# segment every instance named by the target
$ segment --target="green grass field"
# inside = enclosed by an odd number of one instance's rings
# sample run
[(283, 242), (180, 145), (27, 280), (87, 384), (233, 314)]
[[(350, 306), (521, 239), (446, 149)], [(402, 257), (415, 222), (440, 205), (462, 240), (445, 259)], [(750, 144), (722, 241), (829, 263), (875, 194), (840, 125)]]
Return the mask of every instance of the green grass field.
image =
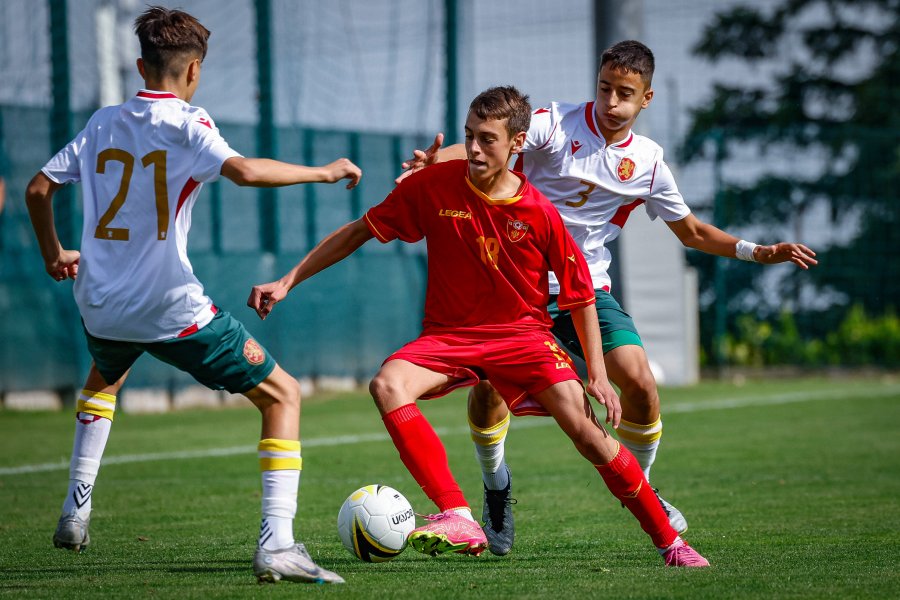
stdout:
[[(253, 408), (117, 417), (93, 498), (92, 547), (80, 555), (52, 548), (51, 538), (66, 488), (73, 419), (71, 413), (0, 413), (0, 596), (28, 598), (293, 598), (301, 594), (345, 598), (896, 598), (900, 595), (900, 380), (874, 379), (779, 380), (744, 384), (707, 383), (694, 388), (663, 390), (665, 434), (652, 481), (685, 514), (691, 526), (686, 538), (714, 564), (709, 570), (667, 570), (632, 516), (611, 497), (599, 477), (549, 419), (514, 418), (506, 454), (513, 473), (517, 540), (509, 557), (422, 556), (409, 550), (388, 564), (363, 564), (344, 550), (334, 529), (337, 512), (346, 495), (365, 483), (384, 483), (402, 491), (420, 514), (435, 510), (400, 462), (367, 395), (319, 396), (304, 402), (302, 429), (304, 465), (296, 530), (318, 562), (346, 577), (346, 586), (258, 585), (249, 568), (259, 521), (260, 486), (255, 447), (260, 422)], [(456, 392), (441, 400), (419, 403), (444, 440), (455, 472), (477, 515), (481, 509), (481, 484), (465, 422), (465, 395)]]

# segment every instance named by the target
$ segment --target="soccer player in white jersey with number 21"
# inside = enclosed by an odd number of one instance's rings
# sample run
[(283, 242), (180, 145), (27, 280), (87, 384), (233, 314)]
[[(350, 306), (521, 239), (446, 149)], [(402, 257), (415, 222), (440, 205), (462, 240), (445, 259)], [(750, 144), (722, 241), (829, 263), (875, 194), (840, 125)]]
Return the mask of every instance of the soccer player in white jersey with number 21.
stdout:
[[(262, 432), (258, 449), (262, 483), (262, 522), (252, 569), (261, 581), (343, 582), (339, 575), (318, 567), (292, 535), (302, 461), (299, 438), (300, 395), (298, 382), (285, 372), (237, 320), (215, 306), (192, 271), (186, 248), (192, 208), (203, 184), (224, 175), (239, 185), (278, 186), (349, 179), (348, 188), (356, 185), (362, 173), (346, 158), (321, 167), (309, 167), (272, 160), (244, 158), (227, 144), (204, 109), (188, 104), (197, 88), (210, 32), (193, 17), (181, 11), (151, 6), (134, 22), (142, 53), (136, 64), (147, 87), (121, 105), (99, 109), (75, 138), (48, 162), (27, 187), (26, 202), (48, 274), (56, 280), (75, 279), (74, 290), (93, 363), (76, 405), (76, 427), (68, 491), (53, 539), (55, 546), (80, 551), (88, 545), (92, 492), (116, 408), (116, 396), (135, 360), (145, 352), (186, 372), (208, 387), (246, 395), (262, 412)], [(85, 217), (80, 251), (63, 249), (54, 227), (51, 196), (62, 184), (83, 183)]]
[[(685, 246), (711, 254), (767, 264), (791, 262), (804, 269), (816, 264), (815, 253), (802, 244), (785, 243), (763, 246), (740, 240), (697, 218), (686, 205), (663, 158), (663, 149), (650, 139), (631, 132), (640, 111), (648, 106), (654, 94), (651, 84), (655, 61), (651, 50), (638, 41), (622, 41), (602, 53), (595, 100), (579, 104), (553, 103), (534, 112), (524, 147), (513, 169), (523, 172), (554, 204), (587, 260), (594, 283), (608, 377), (621, 389), (622, 421), (617, 431), (619, 439), (637, 458), (648, 480), (662, 433), (658, 392), (643, 346), (632, 319), (609, 293), (611, 256), (605, 244), (617, 237), (632, 210), (643, 203), (651, 220), (660, 217)], [(483, 516), (490, 551), (501, 555), (510, 552), (514, 538), (509, 471), (505, 463), (503, 446), (510, 419), (507, 408), (488, 382), (481, 382), (469, 395), (469, 422), (477, 456), (482, 468), (485, 493)], [(444, 136), (439, 133), (430, 149), (415, 151), (413, 158), (402, 165), (407, 170), (399, 179), (432, 163), (466, 157), (462, 144), (441, 148)], [(570, 351), (583, 357), (569, 312), (556, 307), (555, 297), (560, 287), (551, 272), (551, 302), (548, 309), (554, 320), (553, 332)], [(681, 512), (660, 497), (674, 529), (682, 533), (688, 525)]]

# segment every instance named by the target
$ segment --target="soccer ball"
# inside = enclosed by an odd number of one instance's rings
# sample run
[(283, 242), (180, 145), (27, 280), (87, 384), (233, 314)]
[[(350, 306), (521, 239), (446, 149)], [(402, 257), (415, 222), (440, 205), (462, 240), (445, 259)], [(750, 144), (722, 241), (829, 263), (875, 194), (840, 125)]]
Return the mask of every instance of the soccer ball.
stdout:
[(382, 485), (373, 484), (362, 487), (351, 494), (343, 504), (339, 512), (337, 522), (339, 535), (343, 544), (348, 551), (363, 561), (372, 562), (383, 562), (391, 560), (402, 552), (407, 544), (407, 537), (415, 526), (415, 517), (412, 507), (405, 497), (393, 488)]

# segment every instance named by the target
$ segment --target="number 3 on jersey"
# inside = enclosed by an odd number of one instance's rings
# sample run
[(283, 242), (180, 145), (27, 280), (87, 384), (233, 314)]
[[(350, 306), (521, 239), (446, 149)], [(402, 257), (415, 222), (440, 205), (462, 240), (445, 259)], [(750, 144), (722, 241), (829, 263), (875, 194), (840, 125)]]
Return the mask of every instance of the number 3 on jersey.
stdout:
[[(126, 228), (114, 228), (108, 226), (126, 201), (134, 168), (135, 157), (125, 150), (110, 148), (98, 153), (96, 173), (104, 175), (107, 162), (112, 161), (122, 162), (123, 168), (119, 188), (108, 208), (99, 220), (94, 237), (100, 239), (123, 241), (128, 241), (130, 237), (130, 230)], [(157, 218), (157, 240), (165, 240), (167, 236), (169, 213), (166, 170), (166, 150), (156, 150), (145, 155), (140, 161), (145, 169), (153, 164), (154, 170), (154, 190)]]
[(481, 260), (487, 265), (491, 266), (495, 269), (499, 269), (497, 262), (500, 249), (500, 245), (497, 239), (492, 237), (486, 238), (480, 235), (477, 239), (480, 248)]
[(578, 194), (581, 199), (578, 201), (566, 201), (566, 205), (577, 208), (585, 204), (587, 201), (591, 192), (597, 187), (597, 184), (587, 181), (583, 180), (579, 180), (581, 184), (583, 184), (587, 187)]

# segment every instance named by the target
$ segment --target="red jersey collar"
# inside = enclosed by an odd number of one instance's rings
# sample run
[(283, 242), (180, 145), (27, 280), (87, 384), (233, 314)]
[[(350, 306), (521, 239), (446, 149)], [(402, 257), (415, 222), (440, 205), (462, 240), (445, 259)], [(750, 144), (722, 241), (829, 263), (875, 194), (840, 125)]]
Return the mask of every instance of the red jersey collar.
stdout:
[(175, 94), (170, 92), (142, 89), (135, 95), (138, 97), (151, 100), (174, 99), (179, 99)]
[[(599, 129), (596, 123), (596, 114), (594, 109), (595, 101), (591, 101), (585, 104), (585, 112), (584, 117), (587, 125), (591, 131), (593, 133), (605, 143), (605, 139), (599, 131)], [(629, 146), (633, 140), (634, 134), (630, 130), (628, 136), (622, 141), (608, 146), (612, 148), (625, 148)]]

